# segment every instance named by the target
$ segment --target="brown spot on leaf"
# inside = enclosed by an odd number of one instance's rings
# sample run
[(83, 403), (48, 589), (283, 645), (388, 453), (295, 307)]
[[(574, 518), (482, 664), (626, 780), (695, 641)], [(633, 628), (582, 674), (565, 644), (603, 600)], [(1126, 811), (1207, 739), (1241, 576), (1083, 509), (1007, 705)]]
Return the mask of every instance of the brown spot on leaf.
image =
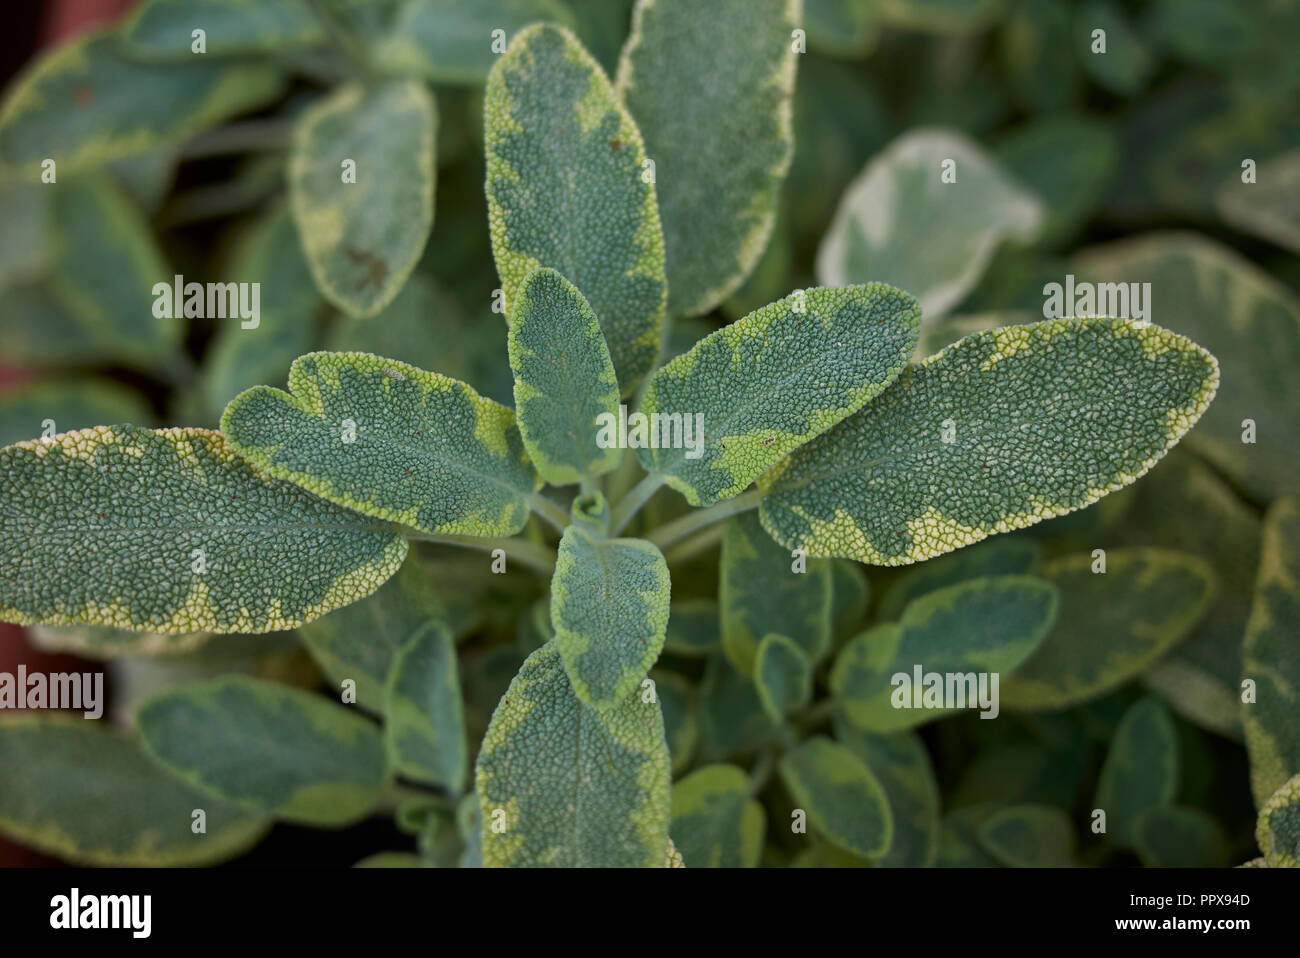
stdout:
[(342, 251), (345, 257), (351, 262), (366, 269), (366, 277), (362, 284), (363, 287), (373, 287), (377, 288), (382, 285), (387, 276), (388, 268), (385, 262), (379, 257), (369, 251), (352, 247), (344, 247)]

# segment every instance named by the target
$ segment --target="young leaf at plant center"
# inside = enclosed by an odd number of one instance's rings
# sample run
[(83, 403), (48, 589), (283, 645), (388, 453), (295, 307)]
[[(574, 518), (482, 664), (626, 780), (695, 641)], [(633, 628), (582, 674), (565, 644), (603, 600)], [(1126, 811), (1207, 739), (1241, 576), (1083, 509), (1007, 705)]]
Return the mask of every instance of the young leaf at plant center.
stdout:
[(713, 764), (696, 770), (676, 783), (672, 791), (672, 832), (686, 867), (749, 868), (758, 867), (764, 842), (766, 816), (762, 805), (752, 797), (749, 776), (735, 765)]
[(796, 0), (715, 0), (708, 18), (698, 18), (689, 0), (638, 0), (618, 68), (617, 91), (641, 128), (654, 171), (667, 258), (669, 312), (673, 317), (705, 314), (737, 289), (755, 266), (770, 238), (779, 190), (789, 168), (793, 150), (792, 100), (797, 61), (791, 32), (799, 26), (801, 4)]
[(977, 839), (985, 851), (1004, 865), (1011, 867), (1043, 868), (1048, 867), (1070, 867), (1073, 863), (1075, 836), (1069, 816), (1061, 809), (1042, 805), (1020, 805), (997, 810), (991, 814), (977, 827)]
[(515, 379), (514, 390), (516, 414), (526, 450), (542, 478), (553, 485), (572, 484), (604, 474), (618, 466), (623, 453), (616, 443), (601, 441), (616, 429), (619, 416), (619, 388), (611, 358), (597, 318), (582, 293), (555, 270), (543, 268), (530, 273), (517, 290), (511, 308), (508, 339), (510, 363)]
[(183, 139), (235, 115), (257, 109), (278, 98), (284, 86), (280, 68), (268, 62), (201, 60), (183, 66), (145, 63), (128, 58), (117, 36), (105, 30), (88, 31), (37, 58), (10, 86), (0, 110), (0, 174), (33, 182), (40, 180), (45, 159), (54, 159), (58, 175), (72, 174)]
[(1239, 171), (1233, 171), (1216, 194), (1216, 206), (1221, 217), (1236, 229), (1265, 239), (1294, 253), (1300, 253), (1300, 206), (1296, 200), (1300, 193), (1300, 147), (1259, 163), (1255, 182), (1244, 183)]
[(778, 738), (781, 729), (767, 713), (753, 681), (738, 671), (725, 656), (715, 655), (707, 663), (700, 689), (700, 761), (718, 761), (753, 752)]
[[(1057, 587), (1033, 576), (1013, 575), (973, 579), (936, 591), (909, 603), (898, 622), (878, 625), (853, 639), (839, 652), (829, 680), (840, 713), (850, 724), (864, 731), (892, 732), (927, 722), (961, 708), (979, 708), (996, 718), (998, 702), (995, 684), (1000, 674), (1014, 670), (1040, 647), (1056, 619), (1059, 600)], [(962, 676), (959, 683), (941, 677), (945, 674)], [(943, 684), (936, 688), (929, 677), (936, 674)]]
[(1199, 558), (1170, 550), (1149, 548), (1107, 550), (1104, 574), (1096, 572), (1098, 560), (1092, 553), (1074, 554), (1049, 561), (1037, 574), (1058, 587), (1062, 606), (1054, 628), (1040, 647), (1001, 685), (1001, 707), (1012, 710), (1054, 710), (1094, 698), (1135, 678), (1189, 632), (1204, 614), (1215, 588), (1215, 578), (1208, 564)]
[(389, 529), (322, 501), (291, 485), (263, 477), (238, 458), (219, 433), (196, 429), (151, 430), (129, 426), (99, 427), (21, 443), (0, 450), (0, 619), (26, 624), (105, 625), (151, 632), (264, 632), (290, 628), (371, 593), (398, 569), (406, 553), (407, 542)]
[(694, 685), (682, 675), (662, 669), (655, 669), (650, 674), (663, 716), (665, 735), (672, 763), (672, 772), (676, 774), (688, 768), (699, 739), (698, 696)]
[(764, 528), (786, 548), (804, 548), (809, 556), (841, 556), (881, 565), (909, 564), (1085, 506), (1140, 477), (1195, 423), (1218, 389), (1218, 365), (1207, 351), (1168, 330), (1114, 319), (1049, 320), (971, 335), (908, 370), (870, 406), (796, 452), (759, 480), (765, 495), (760, 512)]
[(384, 710), (384, 740), (390, 767), (398, 774), (415, 781), (446, 788), (456, 795), (464, 789), (467, 766), (467, 745), (455, 647), (450, 631), (441, 622), (429, 621), (394, 654)]
[(670, 818), (670, 766), (658, 700), (646, 703), (637, 691), (602, 712), (583, 703), (574, 693), (554, 642), (528, 657), (496, 710), (478, 757), (476, 782), (481, 801), (483, 860), (487, 866), (594, 867), (657, 867), (663, 865)]
[(481, 396), (462, 382), (369, 354), (316, 352), (296, 359), (289, 371), (289, 393), (271, 387), (257, 386), (237, 396), (225, 409), (221, 426), (233, 448), (262, 472), (295, 483), (324, 498), (370, 516), (403, 524), (433, 534), (511, 535), (522, 529), (528, 518), (528, 498), (541, 484), (526, 456), (511, 410)]
[(1124, 847), (1133, 847), (1138, 817), (1149, 807), (1172, 804), (1178, 787), (1179, 769), (1178, 741), (1173, 721), (1163, 706), (1154, 698), (1144, 698), (1135, 703), (1126, 713), (1113, 739), (1098, 781), (1094, 807), (1105, 812), (1107, 832), (1116, 843)]
[(638, 686), (662, 651), (669, 612), (670, 586), (668, 570), (662, 555), (651, 543), (636, 539), (601, 539), (575, 523), (564, 530), (552, 583), (551, 620), (556, 636), (555, 643), (576, 695), (586, 704), (603, 710), (623, 700)]
[(1271, 867), (1300, 867), (1300, 774), (1286, 781), (1260, 809), (1256, 831), (1256, 838), (1267, 865)]
[(1228, 843), (1222, 827), (1215, 818), (1198, 808), (1163, 805), (1150, 807), (1139, 814), (1134, 827), (1134, 844), (1136, 852), (1145, 867), (1218, 868), (1227, 867), (1229, 860)]
[(1300, 633), (1300, 499), (1286, 498), (1275, 501), (1267, 514), (1264, 527), (1263, 549), (1251, 616), (1245, 634), (1243, 652), (1243, 678), (1255, 681), (1254, 698), (1241, 706), (1247, 750), (1250, 758), (1252, 791), (1258, 808), (1288, 780), (1300, 774), (1300, 652), (1295, 639)]
[(821, 659), (830, 650), (831, 630), (832, 573), (829, 562), (814, 560), (810, 563), (793, 558), (766, 535), (755, 515), (748, 513), (730, 517), (724, 527), (720, 566), (721, 637), (725, 653), (742, 673), (752, 676), (759, 641), (771, 631), (792, 638), (812, 663)]
[(720, 619), (718, 603), (711, 599), (689, 599), (671, 603), (669, 619), (665, 639), (665, 651), (680, 655), (694, 657), (704, 657), (719, 651)]
[[(170, 866), (212, 864), (237, 856), (260, 840), (269, 824), (265, 818), (196, 790), (159, 767), (145, 755), (136, 742), (95, 722), (45, 716), (10, 718), (0, 723), (0, 766), (7, 770), (0, 780), (0, 831), (20, 842), (70, 862), (111, 866)], [(206, 832), (198, 835), (192, 831), (195, 809), (204, 811)], [(105, 814), (103, 796), (113, 795), (112, 814)]]
[[(324, 29), (303, 0), (146, 0), (136, 6), (120, 27), (120, 36), (128, 55), (134, 59), (190, 62), (197, 55), (216, 57), (273, 54), (312, 47), (325, 41)], [(196, 50), (193, 32), (197, 27), (203, 30), (204, 50)]]
[(775, 721), (782, 722), (787, 715), (809, 704), (813, 688), (813, 663), (800, 645), (785, 636), (773, 633), (767, 635), (758, 643), (754, 661), (753, 675), (756, 688), (766, 710)]
[[(638, 458), (646, 469), (662, 476), (693, 505), (702, 506), (739, 494), (767, 468), (862, 407), (899, 376), (916, 346), (920, 313), (915, 301), (904, 292), (877, 283), (864, 286), (799, 290), (714, 332), (655, 372), (639, 409), (648, 424), (659, 424), (659, 448), (638, 447)], [(661, 435), (669, 424), (675, 427), (679, 417), (683, 427), (670, 442)], [(629, 446), (638, 439), (630, 419)]]
[(1077, 291), (1083, 283), (1151, 283), (1148, 318), (1192, 338), (1213, 352), (1222, 364), (1224, 381), (1233, 384), (1207, 413), (1203, 425), (1189, 437), (1189, 445), (1257, 498), (1268, 499), (1300, 486), (1300, 446), (1291, 440), (1295, 423), (1300, 420), (1300, 380), (1293, 374), (1300, 359), (1300, 296), (1234, 252), (1205, 237), (1188, 233), (1158, 233), (1084, 250), (1071, 261)]
[(385, 776), (383, 745), (378, 727), (345, 708), (308, 692), (244, 676), (232, 676), (171, 688), (143, 702), (136, 712), (136, 722), (147, 751), (174, 775), (205, 792), (283, 820), (328, 827), (344, 825), (362, 818), (374, 805)]
[(911, 601), (936, 590), (974, 578), (1010, 574), (1035, 574), (1041, 565), (1043, 548), (1040, 543), (1020, 535), (984, 541), (928, 561), (907, 567), (891, 584), (882, 597), (875, 614), (882, 621), (896, 620)]
[(876, 156), (848, 188), (817, 254), (817, 279), (828, 287), (879, 280), (914, 294), (928, 323), (955, 307), (975, 285), (1004, 239), (1032, 240), (1044, 217), (1040, 200), (1013, 182), (975, 142), (952, 130), (922, 129), (909, 131)]
[(892, 842), (893, 822), (888, 797), (876, 777), (850, 750), (824, 737), (818, 736), (809, 739), (784, 755), (779, 764), (780, 773), (797, 807), (805, 811), (810, 825), (836, 847), (862, 857), (877, 858), (887, 853)]
[(296, 123), (287, 176), (291, 206), (311, 272), (324, 296), (348, 314), (364, 317), (375, 314), (395, 297), (419, 260), (434, 220), (436, 105), (426, 86), (416, 80), (390, 82), (369, 89), (354, 85), (342, 86), (306, 111)]
[(908, 731), (887, 735), (877, 735), (860, 731), (837, 715), (833, 719), (835, 738), (865, 763), (883, 787), (889, 802), (893, 824), (893, 835), (888, 852), (874, 863), (883, 867), (927, 867), (933, 864), (937, 855), (940, 832), (940, 793), (928, 751), (918, 732)]
[(599, 66), (568, 31), (552, 25), (536, 25), (518, 32), (489, 75), (485, 101), (486, 186), (493, 251), (509, 311), (527, 275), (540, 266), (554, 268), (581, 291), (597, 316), (624, 395), (630, 394), (653, 366), (658, 355), (666, 300), (663, 241), (653, 178), (642, 174), (646, 155), (639, 130)]
[(94, 377), (77, 379), (49, 380), (23, 384), (0, 391), (0, 448), (39, 435), (48, 430), (56, 433), (88, 428), (103, 422), (119, 422), (148, 423), (154, 415), (140, 393), (111, 380)]

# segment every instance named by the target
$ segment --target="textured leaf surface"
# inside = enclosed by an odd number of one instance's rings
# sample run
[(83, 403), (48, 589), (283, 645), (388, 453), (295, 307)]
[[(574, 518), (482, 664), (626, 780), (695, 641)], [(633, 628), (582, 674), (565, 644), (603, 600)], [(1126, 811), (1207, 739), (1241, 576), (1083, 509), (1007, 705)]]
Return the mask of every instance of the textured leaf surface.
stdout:
[[(1001, 674), (1014, 670), (1039, 648), (1055, 621), (1059, 600), (1056, 586), (1031, 576), (1014, 575), (973, 579), (935, 592), (909, 603), (898, 622), (881, 624), (851, 640), (838, 655), (829, 680), (842, 716), (859, 729), (877, 732), (898, 731), (951, 713), (956, 708), (912, 707), (923, 691), (914, 687), (914, 670), (918, 665), (923, 673), (957, 673), (977, 679), (982, 672)], [(978, 690), (968, 682), (961, 686), (968, 708), (979, 707)], [(893, 680), (900, 672), (909, 682), (905, 686)], [(987, 689), (992, 698), (991, 675)], [(895, 705), (896, 697), (908, 707)]]
[[(289, 393), (269, 387), (254, 387), (232, 400), (222, 418), (222, 429), (234, 448), (259, 470), (301, 486), (319, 496), (362, 513), (438, 534), (507, 535), (520, 531), (528, 517), (527, 497), (541, 484), (529, 464), (511, 410), (479, 395), (464, 383), (365, 353), (321, 353), (303, 355), (290, 367)], [(355, 441), (345, 441), (348, 420), (355, 426)]]
[(1209, 565), (1196, 557), (1164, 549), (1107, 550), (1105, 574), (1093, 573), (1094, 557), (1086, 552), (1049, 561), (1038, 574), (1059, 588), (1061, 609), (1051, 633), (1035, 653), (1001, 684), (1001, 705), (1008, 709), (1058, 709), (1096, 697), (1136, 677), (1187, 634), (1205, 613), (1216, 584)]
[(1134, 848), (1145, 867), (1190, 867), (1219, 868), (1226, 867), (1229, 861), (1227, 840), (1222, 827), (1213, 817), (1201, 809), (1169, 805), (1149, 807), (1139, 815), (1134, 828)]
[(1142, 812), (1151, 807), (1171, 804), (1177, 791), (1179, 775), (1179, 757), (1177, 732), (1167, 710), (1156, 699), (1144, 698), (1129, 708), (1116, 732), (1098, 780), (1094, 806), (1106, 812), (1107, 833), (1120, 845), (1130, 848), (1134, 842), (1137, 822)]
[(985, 851), (1001, 863), (1009, 867), (1043, 868), (1048, 867), (1068, 867), (1073, 864), (1075, 837), (1069, 817), (1064, 811), (1050, 806), (1036, 805), (1021, 805), (998, 810), (989, 815), (977, 828), (978, 841)]
[[(208, 864), (234, 857), (258, 842), (268, 827), (263, 817), (199, 792), (162, 769), (146, 757), (136, 743), (94, 722), (12, 717), (0, 722), (0, 807), (0, 830), (19, 842), (69, 861), (96, 865), (167, 866)], [(206, 835), (191, 832), (193, 810), (206, 811)], [(104, 808), (105, 795), (112, 795), (112, 808)]]
[(325, 35), (320, 22), (302, 0), (147, 0), (135, 8), (122, 25), (120, 35), (131, 56), (142, 59), (159, 59), (189, 62), (199, 57), (192, 50), (194, 28), (205, 30), (205, 56), (229, 56), (287, 51), (309, 47), (324, 41)]
[(797, 65), (791, 33), (799, 24), (802, 4), (797, 0), (715, 0), (704, 18), (689, 0), (639, 0), (618, 69), (617, 90), (644, 133), (647, 154), (654, 162), (667, 259), (669, 313), (674, 317), (705, 314), (738, 288), (760, 259), (772, 230), (778, 193), (788, 171), (793, 149), (792, 99)]
[[(932, 128), (907, 132), (875, 157), (846, 191), (816, 258), (818, 282), (831, 286), (880, 280), (908, 291), (918, 299), (927, 323), (949, 311), (972, 289), (1004, 239), (1030, 240), (1044, 217), (1039, 199), (1010, 180), (977, 144), (959, 133)], [(955, 182), (943, 182), (947, 160), (955, 164)]]
[(362, 817), (372, 808), (385, 775), (383, 747), (378, 727), (343, 707), (313, 694), (268, 681), (235, 676), (172, 688), (143, 702), (136, 714), (136, 722), (149, 753), (183, 780), (218, 797), (285, 820), (321, 826), (345, 825)]
[(507, 304), (511, 307), (526, 276), (537, 267), (553, 267), (579, 289), (597, 315), (624, 395), (630, 393), (653, 366), (658, 354), (666, 300), (663, 241), (654, 184), (641, 176), (645, 151), (637, 125), (615, 95), (603, 71), (568, 31), (554, 26), (538, 26), (518, 32), (489, 75), (485, 107), (486, 184), (493, 249)]
[(609, 351), (596, 316), (579, 290), (553, 269), (541, 269), (530, 274), (518, 290), (512, 306), (508, 342), (510, 363), (515, 379), (514, 392), (516, 413), (525, 446), (541, 477), (553, 485), (571, 484), (606, 473), (617, 466), (623, 453), (615, 444), (604, 448), (597, 442), (602, 414), (617, 422), (619, 411), (619, 388)]
[(750, 314), (708, 336), (654, 374), (639, 410), (648, 416), (682, 417), (683, 425), (703, 423), (704, 442), (694, 433), (694, 450), (681, 441), (671, 447), (638, 449), (643, 467), (661, 474), (694, 505), (704, 505), (736, 495), (782, 457), (864, 406), (900, 375), (917, 342), (919, 315), (916, 303), (907, 294), (880, 284), (833, 289), (819, 288), (795, 293)]
[(0, 170), (32, 181), (39, 178), (43, 159), (55, 159), (59, 175), (101, 165), (181, 139), (229, 117), (262, 106), (278, 97), (283, 81), (274, 65), (248, 62), (200, 61), (189, 64), (180, 72), (170, 65), (142, 63), (128, 59), (119, 49), (117, 36), (92, 30), (36, 59), (11, 86), (0, 110)]
[[(659, 706), (634, 693), (603, 713), (582, 703), (573, 692), (553, 642), (531, 654), (512, 682), (493, 718), (477, 762), (477, 788), (481, 798), (483, 860), (487, 866), (598, 867), (654, 867), (664, 865), (670, 815), (670, 765)], [(504, 832), (492, 829), (496, 810), (504, 811)]]
[(1261, 560), (1253, 607), (1243, 642), (1243, 678), (1256, 681), (1255, 702), (1241, 705), (1247, 750), (1250, 758), (1252, 789), (1257, 806), (1262, 806), (1277, 789), (1300, 773), (1300, 644), (1296, 643), (1300, 632), (1300, 501), (1286, 497), (1274, 503), (1266, 516)]
[(766, 815), (761, 804), (752, 798), (749, 778), (742, 769), (732, 765), (714, 764), (698, 769), (676, 783), (672, 791), (672, 832), (686, 867), (750, 868), (758, 866), (764, 841)]
[(837, 848), (864, 857), (878, 857), (888, 850), (892, 839), (893, 823), (888, 798), (884, 789), (868, 767), (849, 750), (827, 738), (818, 736), (807, 740), (784, 756), (779, 765), (781, 776), (797, 806), (806, 811), (809, 824)]
[(384, 738), (390, 767), (406, 778), (460, 792), (464, 787), (468, 762), (466, 736), (455, 646), (450, 632), (445, 625), (434, 621), (425, 623), (395, 654), (388, 683), (384, 715)]
[(140, 394), (113, 381), (92, 377), (83, 377), (77, 379), (51, 380), (17, 386), (0, 392), (0, 447), (38, 436), (46, 430), (45, 421), (52, 420), (54, 432), (67, 432), (112, 422), (130, 422), (143, 425), (153, 419), (152, 412)]
[(768, 712), (775, 720), (782, 721), (786, 715), (808, 705), (812, 696), (813, 663), (799, 645), (787, 637), (770, 633), (758, 644), (754, 664), (754, 680), (759, 696)]
[[(1269, 499), (1300, 486), (1300, 445), (1293, 441), (1295, 423), (1300, 420), (1300, 379), (1293, 374), (1300, 357), (1300, 297), (1229, 249), (1196, 234), (1160, 233), (1094, 248), (1080, 253), (1072, 263), (1077, 282), (1151, 283), (1150, 319), (1198, 342), (1219, 358), (1225, 387), (1200, 428), (1189, 437), (1189, 444), (1235, 481), (1260, 498)], [(1255, 422), (1255, 444), (1243, 443), (1243, 420)]]
[(240, 460), (217, 432), (193, 429), (150, 430), (118, 425), (15, 444), (0, 451), (0, 619), (24, 623), (105, 625), (155, 632), (262, 632), (290, 628), (373, 592), (399, 567), (408, 547), (395, 533), (286, 484), (262, 478)]
[[(342, 86), (302, 115), (295, 127), (288, 172), (290, 202), (311, 271), (324, 295), (341, 309), (355, 316), (371, 316), (394, 299), (419, 259), (434, 221), (436, 107), (427, 87), (416, 81), (395, 81), (368, 90), (354, 85)], [(355, 182), (345, 182), (344, 162), (355, 162)]]
[(1139, 478), (1197, 421), (1218, 388), (1218, 367), (1213, 357), (1191, 342), (1164, 329), (1108, 319), (1049, 321), (971, 335), (907, 371), (869, 407), (798, 451), (759, 480), (767, 495), (760, 509), (764, 527), (787, 548), (803, 547), (813, 556), (839, 555), (874, 564), (895, 565), (918, 561), (1085, 506)]
[(556, 636), (555, 642), (577, 696), (585, 703), (602, 709), (619, 703), (639, 684), (662, 651), (669, 614), (670, 583), (667, 566), (659, 550), (650, 543), (635, 539), (599, 539), (578, 525), (567, 528), (561, 541), (552, 586), (551, 620)]
[(1300, 775), (1285, 782), (1269, 799), (1260, 810), (1256, 832), (1256, 838), (1267, 865), (1271, 867), (1300, 867)]
[(772, 541), (751, 512), (729, 518), (724, 526), (720, 571), (721, 634), (723, 646), (729, 658), (745, 675), (752, 675), (759, 641), (771, 631), (790, 637), (813, 662), (820, 659), (830, 650), (831, 630), (832, 573), (829, 561), (808, 561), (806, 573), (794, 573), (790, 554)]

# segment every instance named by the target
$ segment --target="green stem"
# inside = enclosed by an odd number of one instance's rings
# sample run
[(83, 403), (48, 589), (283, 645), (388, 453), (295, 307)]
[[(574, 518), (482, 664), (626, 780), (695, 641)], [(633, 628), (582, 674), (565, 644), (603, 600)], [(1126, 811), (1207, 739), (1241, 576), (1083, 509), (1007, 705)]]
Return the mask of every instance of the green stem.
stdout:
[(349, 26), (341, 21), (321, 0), (310, 0), (310, 6), (318, 21), (322, 24), (329, 39), (334, 47), (348, 59), (362, 80), (372, 79), (376, 72), (365, 43), (361, 41)]
[(393, 812), (409, 799), (419, 799), (454, 813), (456, 808), (455, 802), (434, 792), (391, 781), (382, 787), (377, 802), (379, 808), (389, 813)]
[(695, 532), (730, 516), (757, 507), (763, 498), (762, 490), (754, 489), (734, 498), (718, 502), (707, 508), (690, 513), (661, 527), (646, 537), (662, 550), (685, 538)]
[(723, 531), (721, 525), (713, 525), (693, 535), (664, 553), (666, 563), (670, 566), (689, 560), (701, 553), (717, 547), (721, 540)]
[(760, 755), (750, 773), (750, 796), (755, 796), (765, 787), (775, 767), (775, 754), (773, 749), (767, 748)]
[(528, 502), (531, 509), (540, 517), (562, 533), (569, 523), (569, 516), (562, 508), (549, 498), (539, 492), (530, 496)]
[(183, 145), (179, 151), (182, 159), (186, 159), (285, 149), (289, 145), (292, 128), (290, 121), (277, 117), (229, 124), (195, 136)]
[(652, 472), (645, 476), (618, 504), (612, 511), (610, 525), (610, 534), (616, 536), (621, 532), (636, 513), (666, 481), (666, 477)]
[(555, 552), (549, 548), (519, 537), (483, 537), (459, 535), (444, 535), (428, 534), (414, 535), (408, 534), (408, 538), (418, 541), (461, 546), (489, 552), (498, 549), (503, 549), (506, 555), (523, 563), (540, 572), (549, 575), (553, 572), (556, 556)]

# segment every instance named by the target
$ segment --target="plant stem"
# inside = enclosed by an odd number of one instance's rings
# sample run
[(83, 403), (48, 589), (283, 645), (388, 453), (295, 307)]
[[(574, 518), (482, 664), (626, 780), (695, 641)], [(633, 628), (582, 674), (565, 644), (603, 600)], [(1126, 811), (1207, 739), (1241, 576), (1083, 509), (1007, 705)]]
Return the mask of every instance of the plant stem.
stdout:
[(775, 766), (775, 755), (772, 747), (763, 750), (750, 773), (750, 796), (755, 796), (765, 787)]
[(569, 516), (562, 508), (549, 498), (538, 492), (529, 497), (529, 506), (536, 514), (562, 533), (570, 522)]
[(715, 547), (720, 543), (723, 531), (721, 525), (713, 525), (693, 535), (664, 553), (665, 561), (669, 566), (689, 560), (699, 554)]
[(757, 507), (763, 498), (763, 493), (756, 488), (734, 498), (718, 502), (707, 508), (690, 513), (661, 527), (646, 537), (662, 550), (685, 538), (695, 532), (730, 516)]
[(666, 477), (652, 472), (645, 476), (618, 504), (612, 511), (610, 525), (610, 534), (615, 537), (621, 532), (636, 513), (666, 481)]
[(179, 152), (181, 159), (191, 159), (251, 152), (279, 150), (287, 148), (291, 135), (291, 123), (285, 119), (276, 117), (229, 124), (203, 133), (192, 138), (181, 147)]
[(510, 557), (540, 572), (549, 575), (553, 572), (556, 556), (555, 552), (549, 548), (519, 537), (484, 537), (461, 535), (437, 535), (433, 534), (411, 535), (407, 538), (439, 544), (454, 545), (490, 552), (496, 549), (501, 549)]

